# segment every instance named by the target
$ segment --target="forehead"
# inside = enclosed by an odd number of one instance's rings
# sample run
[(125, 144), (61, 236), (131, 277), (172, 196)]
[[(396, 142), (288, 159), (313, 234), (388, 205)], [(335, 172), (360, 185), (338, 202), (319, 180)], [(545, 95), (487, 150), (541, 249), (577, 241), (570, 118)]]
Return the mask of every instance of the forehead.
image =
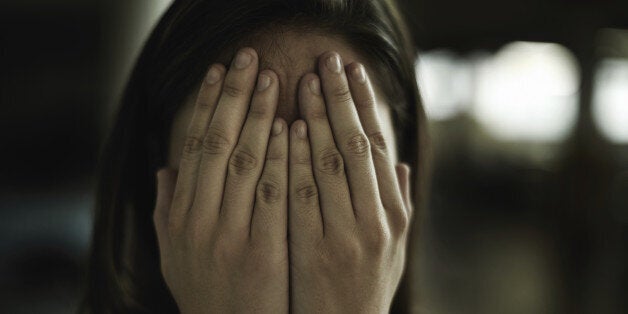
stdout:
[(369, 67), (366, 59), (357, 51), (348, 45), (343, 39), (330, 35), (321, 35), (314, 33), (306, 33), (291, 31), (278, 31), (273, 33), (267, 32), (258, 34), (244, 43), (255, 49), (259, 53), (260, 70), (270, 69), (278, 74), (280, 90), (277, 116), (281, 117), (289, 123), (299, 118), (298, 105), (297, 106), (299, 80), (305, 73), (318, 73), (318, 57), (327, 51), (333, 50), (339, 53), (345, 65), (355, 62), (364, 64), (368, 72)]
[[(289, 125), (295, 120), (300, 118), (297, 87), (302, 76), (308, 73), (318, 73), (318, 57), (327, 51), (333, 50), (339, 53), (345, 65), (355, 62), (364, 64), (369, 76), (373, 77), (373, 72), (366, 58), (341, 39), (333, 36), (287, 31), (289, 32), (261, 33), (253, 36), (243, 43), (241, 47), (247, 46), (255, 49), (258, 54), (260, 70), (271, 69), (279, 76), (279, 96), (276, 116), (283, 118)], [(179, 152), (187, 132), (187, 127), (192, 116), (198, 89), (187, 100), (178, 111), (174, 119), (171, 132), (169, 159), (171, 166), (178, 164)], [(383, 101), (382, 93), (378, 86), (373, 86), (379, 103), (379, 111), (385, 124), (384, 133), (390, 143), (394, 142), (393, 132), (389, 124), (390, 119), (388, 107)], [(235, 51), (226, 53), (218, 61), (228, 66)]]

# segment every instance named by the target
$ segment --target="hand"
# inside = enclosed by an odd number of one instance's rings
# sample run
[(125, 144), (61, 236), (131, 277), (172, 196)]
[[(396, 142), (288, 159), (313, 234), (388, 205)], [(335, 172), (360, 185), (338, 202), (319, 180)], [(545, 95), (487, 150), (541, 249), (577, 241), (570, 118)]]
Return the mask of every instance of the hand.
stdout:
[(319, 60), (320, 79), (314, 74), (307, 74), (302, 78), (299, 88), (299, 102), (300, 110), (306, 121), (295, 121), (290, 130), (289, 208), (290, 298), (291, 309), (296, 313), (388, 313), (396, 289), (404, 269), (406, 239), (412, 210), (409, 189), (409, 168), (404, 165), (394, 167), (387, 152), (388, 148), (381, 131), (373, 89), (361, 64), (347, 65), (348, 79), (338, 53), (325, 53)]
[(217, 313), (232, 312), (287, 313), (289, 274), (287, 238), (288, 132), (285, 122), (274, 118), (278, 99), (278, 77), (273, 71), (265, 70), (258, 74), (258, 59), (254, 49), (245, 48), (237, 55), (227, 74), (223, 65), (217, 64), (212, 66), (201, 87), (188, 133), (178, 172), (166, 169), (158, 172), (158, 191), (154, 219), (159, 244), (162, 274), (182, 313)]

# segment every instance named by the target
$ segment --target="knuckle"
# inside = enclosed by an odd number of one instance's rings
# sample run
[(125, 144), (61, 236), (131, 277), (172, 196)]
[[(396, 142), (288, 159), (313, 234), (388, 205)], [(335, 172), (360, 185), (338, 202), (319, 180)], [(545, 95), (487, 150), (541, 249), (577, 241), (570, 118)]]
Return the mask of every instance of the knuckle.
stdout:
[(377, 105), (375, 99), (371, 97), (367, 97), (365, 98), (359, 102), (358, 106), (362, 109), (371, 109), (376, 108)]
[(223, 154), (227, 152), (230, 148), (231, 142), (225, 134), (221, 131), (215, 128), (210, 128), (203, 142), (203, 149), (205, 153), (212, 155)]
[(184, 229), (183, 223), (182, 219), (173, 218), (169, 218), (167, 224), (167, 228), (168, 236), (172, 239), (174, 239), (179, 238), (182, 233)]
[(305, 203), (311, 203), (315, 201), (317, 199), (318, 193), (316, 186), (312, 183), (304, 183), (306, 184), (302, 184), (296, 188), (295, 192), (298, 199)]
[(337, 252), (339, 259), (339, 264), (346, 267), (350, 267), (355, 264), (362, 260), (363, 250), (362, 246), (357, 243), (350, 242), (344, 245), (343, 245), (342, 249)]
[(277, 163), (281, 164), (287, 161), (287, 156), (285, 152), (280, 150), (272, 149), (268, 149), (267, 153), (265, 158), (266, 162)]
[(272, 114), (271, 106), (270, 106), (266, 104), (258, 104), (250, 107), (248, 114), (248, 118), (259, 119), (271, 118), (271, 112)]
[(347, 149), (349, 153), (357, 156), (366, 157), (370, 151), (370, 146), (369, 141), (366, 136), (361, 131), (350, 136), (345, 144)]
[(325, 174), (332, 175), (341, 175), (344, 171), (344, 163), (342, 157), (338, 151), (339, 150), (335, 149), (328, 149), (321, 151), (320, 158), (317, 169), (321, 172)]
[(339, 269), (354, 269), (354, 267), (364, 261), (364, 255), (365, 251), (361, 241), (357, 238), (352, 236), (341, 239), (337, 239), (328, 241), (322, 239), (313, 245), (313, 250), (315, 253), (316, 258), (313, 259), (319, 269), (324, 272), (331, 271), (336, 271)]
[(326, 120), (327, 118), (327, 114), (324, 106), (322, 105), (316, 105), (314, 106), (308, 106), (309, 108), (305, 110), (305, 116), (313, 120)]
[(164, 214), (156, 210), (153, 213), (152, 217), (153, 225), (154, 225), (156, 234), (159, 235), (166, 237), (169, 237), (169, 222), (166, 218)]
[(225, 82), (224, 86), (223, 87), (223, 93), (230, 97), (236, 98), (241, 97), (245, 95), (245, 91), (243, 87), (237, 85), (232, 82)]
[(242, 268), (243, 273), (248, 274), (259, 274), (268, 272), (270, 264), (261, 250), (254, 248), (249, 253), (250, 258), (246, 259), (248, 261), (243, 263)]
[(231, 172), (237, 175), (247, 175), (252, 173), (259, 163), (258, 158), (252, 154), (249, 150), (242, 148), (236, 148), (231, 157), (229, 163)]
[[(255, 206), (254, 212), (254, 219), (251, 221), (252, 227), (258, 230), (267, 230), (274, 227), (277, 224), (276, 209), (268, 206), (270, 204), (259, 204), (262, 202), (258, 202)], [(268, 243), (267, 239), (260, 237), (255, 236), (255, 234), (252, 234), (252, 244), (260, 244), (260, 242), (265, 242), (267, 245)]]
[(181, 241), (181, 246), (185, 248), (191, 252), (198, 252), (203, 250), (208, 241), (207, 242), (208, 227), (204, 224), (200, 223), (196, 220), (190, 220), (184, 230), (181, 231), (183, 241)]
[[(173, 207), (178, 207), (182, 206), (179, 204), (184, 204), (185, 198), (186, 200), (186, 195), (183, 193), (174, 193), (174, 194), (171, 201), (170, 206), (168, 213), (164, 215), (164, 220), (168, 220), (170, 213), (172, 213)], [(186, 208), (185, 211), (186, 212), (191, 208)]]
[(302, 154), (302, 155), (294, 157), (292, 155), (290, 158), (291, 163), (295, 164), (296, 165), (311, 167), (312, 162), (311, 155), (309, 154)]
[(202, 146), (203, 146), (203, 141), (199, 138), (195, 136), (191, 135), (189, 135), (185, 139), (183, 151), (184, 151), (184, 156), (194, 154), (200, 151)]
[(371, 145), (371, 149), (375, 155), (382, 157), (380, 156), (386, 156), (387, 154), (387, 150), (388, 150), (385, 138), (382, 132), (378, 131), (369, 135), (369, 140)]
[(395, 204), (395, 205), (391, 207), (388, 211), (390, 212), (391, 220), (392, 225), (393, 225), (395, 230), (396, 230), (401, 234), (405, 233), (409, 229), (411, 222), (410, 216), (403, 205), (399, 204)]
[(286, 162), (286, 157), (284, 154), (278, 153), (268, 153), (266, 159), (265, 159), (267, 163), (276, 163), (280, 164), (284, 162)]
[[(335, 254), (334, 249), (330, 247), (322, 238), (321, 240), (314, 244), (315, 258), (311, 259), (312, 266), (318, 267), (324, 271), (333, 270), (339, 266), (338, 262), (340, 257), (338, 254)], [(339, 251), (343, 251), (340, 248)]]
[(163, 222), (163, 218), (162, 220), (163, 214), (163, 213), (156, 209), (153, 212), (152, 216), (153, 222), (156, 225), (154, 226), (158, 226), (162, 224)]
[(367, 241), (370, 251), (371, 252), (377, 255), (385, 251), (386, 248), (391, 244), (392, 236), (387, 226), (383, 223), (378, 223), (367, 233)]
[(276, 269), (278, 265), (286, 264), (287, 260), (286, 254), (279, 250), (272, 250), (267, 243), (253, 242), (250, 247), (247, 260), (250, 262), (244, 264), (246, 273), (255, 274), (263, 274)]
[(257, 188), (257, 198), (261, 200), (266, 203), (272, 204), (278, 202), (281, 198), (281, 190), (279, 186), (275, 181), (267, 180), (260, 183)]
[(210, 255), (212, 260), (219, 265), (227, 265), (232, 263), (236, 258), (236, 250), (233, 249), (233, 246), (227, 238), (223, 236), (220, 236), (215, 239), (212, 246)]
[(207, 98), (203, 97), (202, 97), (197, 101), (196, 106), (197, 104), (197, 110), (205, 112), (210, 110), (213, 108), (213, 104)]
[(348, 87), (343, 84), (342, 84), (332, 90), (332, 96), (335, 100), (336, 101), (340, 103), (345, 103), (352, 102), (352, 98), (351, 93)]

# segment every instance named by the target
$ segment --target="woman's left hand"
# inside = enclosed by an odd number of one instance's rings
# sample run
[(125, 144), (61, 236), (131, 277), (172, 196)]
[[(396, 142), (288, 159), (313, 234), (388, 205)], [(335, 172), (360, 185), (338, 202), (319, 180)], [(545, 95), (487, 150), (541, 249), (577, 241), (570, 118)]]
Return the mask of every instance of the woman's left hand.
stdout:
[(374, 92), (363, 65), (355, 63), (344, 67), (338, 53), (330, 52), (321, 56), (319, 62), (320, 79), (316, 74), (307, 74), (302, 78), (299, 88), (299, 101), (300, 111), (305, 120), (293, 123), (290, 131), (289, 208), (290, 300), (291, 308), (296, 313), (310, 312), (323, 313), (388, 313), (395, 292), (404, 269), (406, 242), (412, 211), (410, 196), (409, 169), (406, 165), (393, 165), (380, 125)]

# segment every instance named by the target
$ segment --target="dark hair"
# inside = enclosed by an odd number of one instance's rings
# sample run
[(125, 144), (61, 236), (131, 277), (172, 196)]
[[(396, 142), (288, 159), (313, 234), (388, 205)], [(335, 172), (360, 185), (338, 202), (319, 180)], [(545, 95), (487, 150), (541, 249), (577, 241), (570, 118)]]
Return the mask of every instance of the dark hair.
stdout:
[[(414, 71), (415, 49), (396, 4), (391, 0), (175, 0), (153, 31), (136, 63), (123, 95), (115, 124), (103, 149), (99, 166), (95, 220), (85, 293), (80, 311), (102, 313), (158, 313), (177, 312), (177, 308), (160, 273), (158, 248), (152, 218), (155, 196), (155, 173), (158, 168), (165, 166), (171, 125), (176, 112), (198, 85), (211, 63), (222, 61), (261, 29), (272, 27), (291, 27), (338, 36), (369, 59), (380, 87), (386, 96), (392, 112), (399, 159), (412, 167), (416, 210), (422, 206), (426, 175), (426, 141), (424, 117)], [(410, 297), (408, 276), (412, 266), (410, 261), (390, 312), (409, 312)]]

